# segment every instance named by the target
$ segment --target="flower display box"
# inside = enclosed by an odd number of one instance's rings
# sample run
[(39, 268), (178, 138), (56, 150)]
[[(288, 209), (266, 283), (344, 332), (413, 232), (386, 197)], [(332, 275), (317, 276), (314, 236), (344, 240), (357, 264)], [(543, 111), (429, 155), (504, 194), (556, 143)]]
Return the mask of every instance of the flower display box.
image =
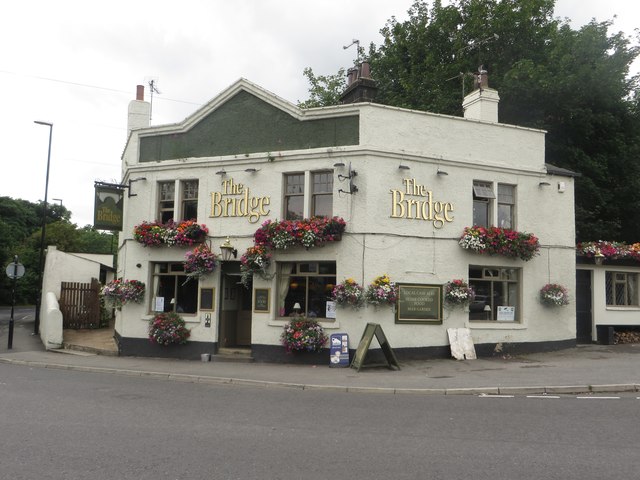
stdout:
[(146, 247), (163, 246), (191, 246), (204, 241), (208, 233), (208, 228), (203, 224), (199, 224), (194, 220), (189, 220), (176, 223), (172, 221), (166, 223), (152, 222), (144, 222), (134, 227), (133, 236), (134, 240)]
[(499, 255), (512, 258), (519, 258), (527, 262), (539, 254), (540, 245), (537, 237), (530, 233), (520, 232), (510, 229), (495, 227), (487, 227), (473, 226), (465, 228), (458, 242), (462, 248), (480, 254)]

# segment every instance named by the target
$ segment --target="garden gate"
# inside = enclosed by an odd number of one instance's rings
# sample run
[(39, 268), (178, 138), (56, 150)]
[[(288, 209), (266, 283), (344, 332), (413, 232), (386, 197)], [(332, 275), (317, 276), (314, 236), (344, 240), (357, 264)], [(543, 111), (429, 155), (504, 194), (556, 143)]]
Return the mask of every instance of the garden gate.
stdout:
[(59, 305), (63, 316), (63, 329), (78, 329), (101, 328), (101, 320), (99, 295), (100, 289), (100, 285), (97, 279), (92, 279), (90, 283), (70, 282), (62, 282), (61, 287), (61, 292)]

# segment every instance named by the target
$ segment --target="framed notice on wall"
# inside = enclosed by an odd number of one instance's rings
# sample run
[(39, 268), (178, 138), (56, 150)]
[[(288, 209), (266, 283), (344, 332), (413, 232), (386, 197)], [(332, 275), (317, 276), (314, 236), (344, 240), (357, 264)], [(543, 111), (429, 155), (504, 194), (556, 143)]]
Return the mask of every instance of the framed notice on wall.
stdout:
[(256, 288), (253, 295), (254, 303), (254, 312), (263, 313), (270, 313), (270, 288)]
[(443, 307), (442, 303), (443, 291), (443, 285), (406, 284), (398, 283), (398, 297), (396, 311), (396, 323), (412, 323), (441, 324), (443, 316)]
[(200, 288), (200, 310), (211, 311), (215, 309), (215, 288)]

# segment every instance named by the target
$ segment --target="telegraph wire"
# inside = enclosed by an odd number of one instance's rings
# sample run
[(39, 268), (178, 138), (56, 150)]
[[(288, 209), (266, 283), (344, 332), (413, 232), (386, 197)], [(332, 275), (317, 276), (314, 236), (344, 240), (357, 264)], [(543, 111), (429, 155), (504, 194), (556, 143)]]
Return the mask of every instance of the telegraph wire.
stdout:
[[(31, 78), (39, 80), (76, 86), (87, 88), (91, 88), (106, 91), (130, 95), (132, 91), (127, 91), (106, 87), (70, 81), (34, 75), (24, 74), (4, 70), (0, 70), (0, 73)], [(204, 103), (200, 103), (162, 97), (162, 100), (193, 105), (202, 106)]]

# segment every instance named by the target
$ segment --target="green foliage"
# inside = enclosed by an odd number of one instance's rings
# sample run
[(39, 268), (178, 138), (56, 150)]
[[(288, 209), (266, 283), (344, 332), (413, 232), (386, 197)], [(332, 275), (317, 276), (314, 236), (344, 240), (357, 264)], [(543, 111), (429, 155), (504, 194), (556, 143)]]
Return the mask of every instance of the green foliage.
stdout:
[[(640, 240), (640, 164), (637, 160), (640, 152), (640, 113), (639, 76), (629, 77), (629, 68), (640, 52), (637, 35), (633, 41), (622, 33), (611, 33), (612, 22), (592, 22), (577, 30), (553, 16), (555, 0), (454, 0), (445, 5), (436, 0), (430, 9), (427, 2), (417, 0), (408, 11), (408, 19), (400, 22), (393, 16), (381, 30), (383, 41), (381, 45), (370, 44), (368, 54), (372, 75), (378, 85), (377, 103), (452, 115), (462, 115), (462, 96), (471, 90), (471, 75), (481, 64), (488, 70), (490, 86), (500, 92), (500, 122), (547, 130), (546, 162), (582, 174), (576, 181), (576, 218), (577, 240), (608, 238), (632, 243)], [(305, 73), (312, 86), (313, 97), (337, 102), (339, 94), (323, 95), (321, 82)]]
[[(16, 284), (16, 304), (35, 304), (38, 288), (38, 270), (40, 262), (40, 250), (43, 202), (34, 203), (19, 199), (13, 199), (9, 197), (0, 197), (0, 260), (3, 272), (0, 276), (0, 305), (9, 305), (11, 301), (11, 294), (13, 283), (4, 273), (4, 267), (18, 255), (19, 262), (25, 266), (25, 274)], [(45, 246), (53, 245), (64, 252), (109, 254), (116, 251), (115, 236), (110, 233), (103, 233), (96, 230), (90, 225), (80, 228), (69, 222), (71, 213), (64, 206), (56, 204), (47, 204)]]
[(344, 68), (339, 69), (338, 73), (334, 75), (322, 75), (316, 76), (313, 72), (311, 68), (305, 68), (303, 72), (310, 84), (309, 92), (311, 97), (303, 102), (299, 102), (299, 107), (304, 108), (312, 108), (338, 104), (340, 96), (344, 90), (346, 85), (345, 72)]

